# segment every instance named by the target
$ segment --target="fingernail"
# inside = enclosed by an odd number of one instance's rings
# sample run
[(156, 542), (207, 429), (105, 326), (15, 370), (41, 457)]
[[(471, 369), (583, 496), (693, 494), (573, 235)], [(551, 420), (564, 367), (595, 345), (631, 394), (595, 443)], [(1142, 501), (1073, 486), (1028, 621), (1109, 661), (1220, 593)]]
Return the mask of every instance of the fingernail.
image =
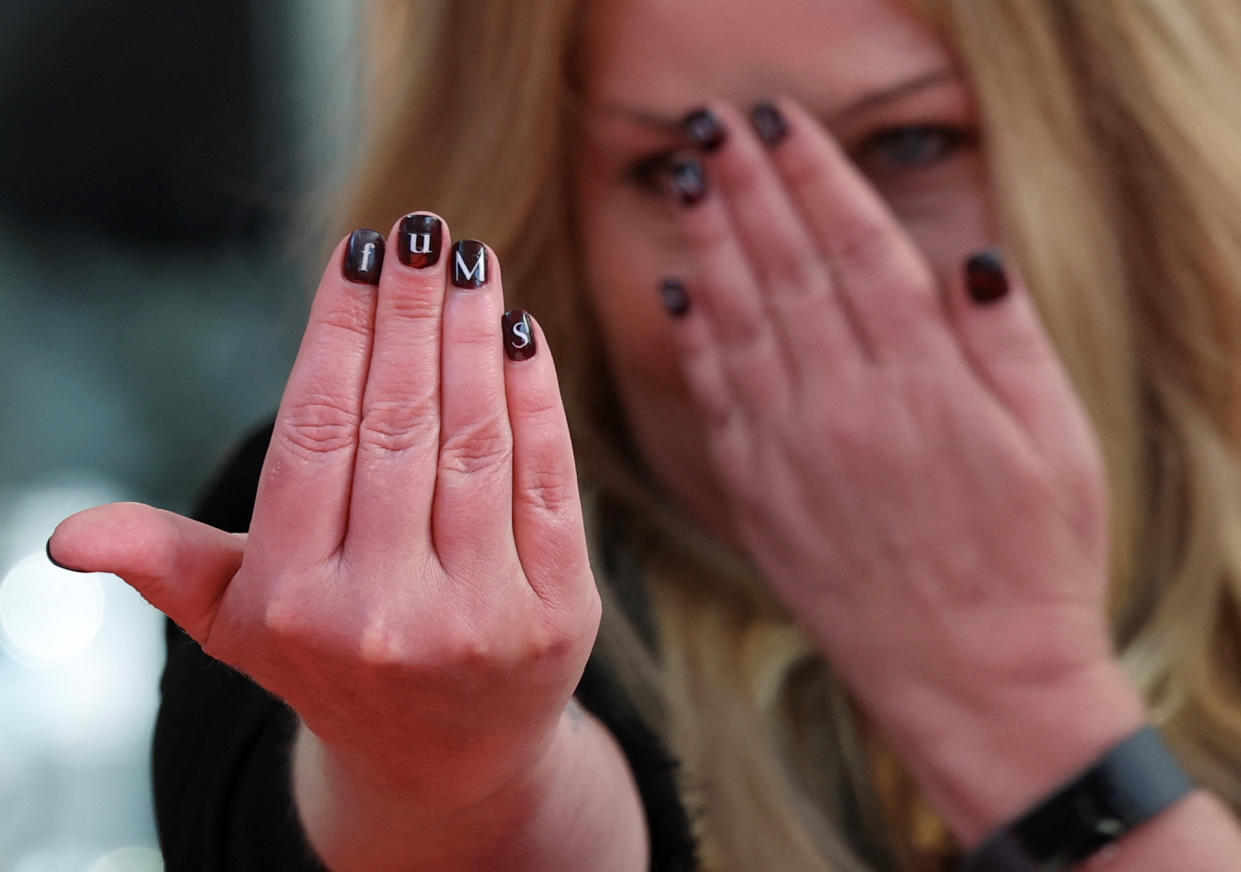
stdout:
[(993, 248), (975, 254), (967, 260), (965, 268), (966, 288), (974, 301), (983, 304), (994, 302), (1006, 296), (1009, 290), (1009, 284), (1001, 255), (998, 249)]
[(705, 197), (708, 189), (705, 173), (701, 164), (696, 158), (688, 157), (674, 158), (668, 169), (669, 185), (673, 194), (682, 205), (689, 206), (695, 205)]
[(505, 312), (502, 318), (502, 330), (506, 354), (509, 359), (515, 361), (522, 361), (533, 357), (537, 350), (536, 342), (532, 322), (527, 312), (520, 309), (513, 309)]
[(716, 116), (710, 110), (703, 108), (691, 112), (682, 119), (681, 126), (686, 135), (695, 146), (703, 151), (708, 153), (717, 151), (726, 141), (726, 132)]
[(52, 555), (50, 548), (51, 537), (49, 537), (45, 546), (45, 551), (48, 561), (57, 567), (68, 571), (77, 572), (84, 572), (84, 570), (79, 570), (65, 565), (56, 560)]
[(488, 278), (487, 250), (484, 244), (475, 240), (463, 240), (453, 244), (452, 282), (454, 286), (461, 288), (478, 288), (485, 284)]
[(379, 283), (384, 255), (384, 240), (382, 235), (374, 230), (358, 229), (350, 235), (344, 255), (342, 270), (344, 277), (351, 282), (375, 285)]
[(763, 101), (754, 106), (750, 114), (750, 119), (755, 132), (764, 144), (772, 148), (785, 139), (788, 133), (787, 122), (773, 103)]
[(681, 281), (673, 278), (669, 278), (662, 281), (659, 289), (661, 301), (666, 310), (674, 317), (679, 318), (684, 316), (690, 309), (690, 300), (684, 285)]
[(429, 268), (439, 261), (442, 238), (442, 222), (434, 216), (419, 214), (411, 214), (404, 217), (399, 228), (398, 241), (398, 257), (403, 264), (420, 269)]

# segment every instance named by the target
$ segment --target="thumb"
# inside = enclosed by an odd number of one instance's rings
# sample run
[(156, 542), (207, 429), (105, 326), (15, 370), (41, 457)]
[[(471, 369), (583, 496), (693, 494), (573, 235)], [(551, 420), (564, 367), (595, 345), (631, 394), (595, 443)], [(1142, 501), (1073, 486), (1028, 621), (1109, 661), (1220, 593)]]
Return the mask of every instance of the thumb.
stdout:
[(83, 572), (106, 572), (118, 575), (201, 644), (207, 637), (226, 588), (240, 567), (247, 534), (231, 534), (171, 512), (136, 503), (114, 503), (92, 508), (73, 515), (58, 524), (47, 544), (48, 558), (61, 567)]

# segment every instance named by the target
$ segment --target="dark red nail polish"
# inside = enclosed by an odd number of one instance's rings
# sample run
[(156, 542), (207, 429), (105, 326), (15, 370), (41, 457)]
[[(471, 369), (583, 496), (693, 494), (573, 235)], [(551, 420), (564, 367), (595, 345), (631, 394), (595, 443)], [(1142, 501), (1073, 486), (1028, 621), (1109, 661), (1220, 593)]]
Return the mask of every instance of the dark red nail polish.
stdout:
[(439, 261), (442, 238), (442, 222), (434, 216), (419, 214), (409, 214), (402, 219), (398, 235), (398, 257), (402, 263), (415, 268), (423, 269), (434, 265)]
[(672, 160), (668, 170), (668, 183), (673, 194), (682, 205), (689, 206), (695, 205), (705, 197), (708, 189), (705, 173), (701, 163), (695, 158), (682, 156)]
[(84, 570), (79, 570), (65, 565), (56, 560), (52, 555), (50, 548), (50, 541), (51, 537), (49, 537), (45, 546), (45, 551), (48, 561), (55, 566), (61, 569), (74, 572), (84, 572)]
[(690, 300), (684, 285), (679, 279), (669, 278), (661, 282), (659, 290), (661, 302), (666, 310), (674, 317), (680, 318), (689, 312)]
[(686, 135), (695, 146), (703, 151), (708, 153), (717, 151), (726, 141), (726, 132), (716, 116), (710, 110), (703, 108), (689, 113), (681, 120), (681, 126)]
[(751, 123), (757, 135), (766, 146), (773, 147), (785, 139), (788, 133), (788, 129), (786, 121), (775, 105), (769, 102), (762, 102), (753, 107), (750, 114)]
[(344, 277), (351, 282), (375, 285), (379, 283), (384, 255), (384, 240), (382, 235), (374, 230), (358, 229), (350, 235), (344, 255), (342, 270)]
[(973, 301), (983, 304), (994, 302), (1006, 296), (1009, 290), (1009, 284), (1001, 255), (997, 249), (989, 249), (974, 255), (967, 260), (965, 269), (966, 286)]
[(533, 357), (537, 350), (537, 346), (532, 322), (527, 312), (519, 309), (506, 311), (502, 318), (502, 330), (506, 354), (509, 359), (515, 361), (522, 361)]
[(488, 281), (488, 262), (486, 245), (476, 240), (461, 240), (452, 246), (452, 282), (455, 287), (472, 289), (481, 287)]

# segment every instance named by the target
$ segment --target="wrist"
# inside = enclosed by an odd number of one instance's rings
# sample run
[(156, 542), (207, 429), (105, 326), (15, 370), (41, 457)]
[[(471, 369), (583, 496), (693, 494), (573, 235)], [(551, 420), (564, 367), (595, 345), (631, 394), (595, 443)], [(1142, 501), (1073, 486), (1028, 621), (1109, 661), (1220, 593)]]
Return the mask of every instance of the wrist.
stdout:
[(531, 781), (535, 773), (544, 771), (562, 743), (568, 717), (562, 712), (543, 735), (525, 738), (510, 734), (498, 749), (493, 742), (463, 743), (451, 749), (429, 746), (413, 735), (399, 747), (387, 747), (387, 743), (363, 742), (340, 745), (323, 740), (299, 718), (293, 756), (298, 768), (306, 772), (332, 794), (362, 802), (404, 802), (418, 798), (433, 797), (433, 807), (460, 814), (480, 805), (496, 794), (511, 792), (515, 785)]
[(331, 869), (376, 871), (411, 869), (510, 869), (585, 868), (606, 870), (646, 868), (641, 808), (622, 754), (604, 729), (571, 703), (560, 718), (543, 754), (528, 768), (469, 803), (431, 788), (427, 782), (361, 779), (334, 764), (326, 747), (303, 726), (298, 737), (294, 757), (294, 789), (298, 811), (308, 839)]
[(1000, 686), (974, 695), (967, 701), (929, 696), (916, 723), (886, 730), (928, 800), (967, 848), (974, 845), (991, 831), (1008, 822), (1095, 761), (1102, 753), (1146, 723), (1143, 702), (1116, 662), (1104, 661), (1045, 686)]
[(1192, 793), (1193, 784), (1154, 728), (1147, 725), (1124, 738), (1093, 763), (1010, 822), (994, 831), (967, 855), (962, 867), (963, 872), (1005, 869), (1014, 872), (1072, 868), (1116, 850), (1121, 839), (1157, 819)]

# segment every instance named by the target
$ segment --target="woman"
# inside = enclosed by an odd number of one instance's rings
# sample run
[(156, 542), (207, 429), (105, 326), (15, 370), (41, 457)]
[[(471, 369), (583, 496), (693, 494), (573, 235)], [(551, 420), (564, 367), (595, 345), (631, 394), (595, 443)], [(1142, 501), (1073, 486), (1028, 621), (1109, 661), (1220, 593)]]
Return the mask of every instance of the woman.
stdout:
[[(119, 572), (215, 657), (239, 668), (297, 712), (291, 792), (280, 762), (280, 705), (241, 703), (236, 683), (209, 697), (182, 689), (207, 673), (188, 644), (170, 654), (161, 735), (193, 734), (198, 766), (157, 749), (157, 770), (191, 773), (160, 802), (166, 847), (256, 865), (271, 818), (235, 814), (264, 793), (333, 869), (633, 869), (689, 867), (680, 816), (687, 810), (703, 870), (936, 869), (1038, 807), (1145, 723), (1155, 723), (1200, 788), (1171, 791), (1131, 834), (1094, 819), (1114, 869), (1237, 869), (1241, 853), (1241, 682), (1236, 665), (1241, 563), (1237, 370), (1241, 272), (1241, 109), (1234, 97), (1241, 19), (1230, 2), (782, 0), (776, 3), (547, 2), (386, 4), (375, 11), (373, 134), (343, 210), (354, 227), (390, 221), (413, 205), (437, 209), (398, 220), (390, 234), (352, 233), (331, 256), (267, 451), (248, 539), (140, 506), (100, 507), (62, 522), (48, 548), (66, 566)], [(549, 349), (554, 347), (583, 487), (594, 577)], [(592, 686), (622, 683), (624, 696), (578, 687), (600, 614), (595, 582), (604, 601)], [(248, 505), (255, 470), (241, 463), (219, 493)], [(678, 765), (671, 809), (658, 754), (642, 729), (654, 731)], [(542, 319), (502, 314), (499, 261), (510, 298)], [(243, 741), (214, 735), (243, 718), (255, 721)]]

